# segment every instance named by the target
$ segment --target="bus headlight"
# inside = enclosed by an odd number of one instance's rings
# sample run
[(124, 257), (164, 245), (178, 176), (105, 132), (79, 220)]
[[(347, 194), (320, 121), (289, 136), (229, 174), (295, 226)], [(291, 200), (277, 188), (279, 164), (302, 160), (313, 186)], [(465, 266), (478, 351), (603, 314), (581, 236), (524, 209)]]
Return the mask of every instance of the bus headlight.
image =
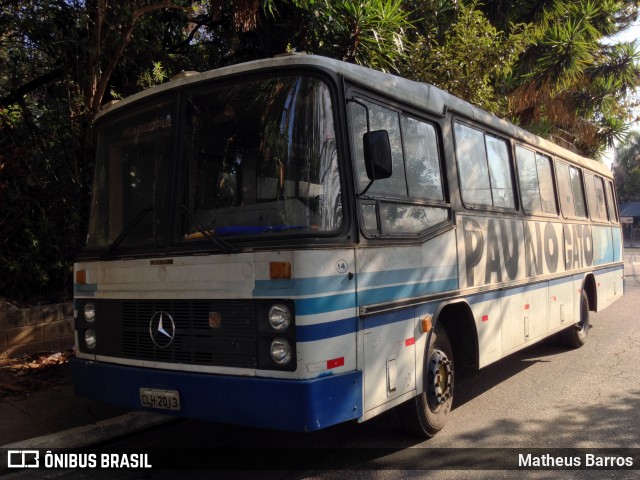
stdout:
[(85, 331), (84, 335), (84, 339), (85, 345), (88, 349), (93, 350), (96, 346), (96, 334), (94, 328), (90, 328)]
[(84, 317), (86, 321), (86, 322), (91, 323), (95, 320), (95, 305), (92, 303), (86, 303), (84, 307)]
[(282, 304), (275, 304), (270, 307), (268, 314), (268, 320), (271, 327), (272, 328), (277, 331), (283, 331), (287, 329), (291, 323), (291, 313), (289, 309), (286, 305)]
[(291, 360), (292, 356), (292, 351), (290, 343), (285, 339), (277, 338), (271, 341), (270, 348), (270, 355), (272, 360), (279, 365), (286, 365)]

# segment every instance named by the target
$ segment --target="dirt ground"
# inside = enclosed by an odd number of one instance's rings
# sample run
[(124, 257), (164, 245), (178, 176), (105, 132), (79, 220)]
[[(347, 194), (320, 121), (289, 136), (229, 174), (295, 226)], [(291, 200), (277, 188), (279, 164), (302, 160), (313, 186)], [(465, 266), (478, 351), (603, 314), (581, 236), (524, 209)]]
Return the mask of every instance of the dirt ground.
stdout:
[(70, 383), (70, 378), (68, 368), (68, 359), (74, 354), (71, 350), (66, 352), (43, 352), (22, 356), (15, 358), (0, 359), (0, 399), (28, 396), (38, 391), (45, 390)]

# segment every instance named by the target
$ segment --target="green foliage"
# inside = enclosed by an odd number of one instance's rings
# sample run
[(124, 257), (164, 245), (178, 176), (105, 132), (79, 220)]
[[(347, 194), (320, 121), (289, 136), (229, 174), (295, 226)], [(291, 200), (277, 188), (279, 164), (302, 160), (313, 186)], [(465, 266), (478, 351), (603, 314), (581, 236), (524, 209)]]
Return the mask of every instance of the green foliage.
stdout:
[(620, 146), (616, 148), (616, 165), (614, 171), (616, 182), (617, 196), (620, 203), (635, 201), (640, 201), (640, 132), (634, 130), (625, 140)]
[(87, 197), (84, 188), (86, 170), (76, 155), (80, 144), (80, 133), (76, 119), (81, 106), (76, 84), (72, 82), (62, 66), (61, 54), (71, 49), (79, 34), (76, 2), (8, 2), (5, 6), (7, 15), (0, 15), (0, 57), (10, 61), (0, 63), (0, 220), (0, 296), (45, 301), (56, 300), (70, 296), (71, 261), (82, 245), (81, 227)]
[[(571, 144), (587, 154), (593, 153), (625, 135), (637, 104), (636, 90), (640, 82), (638, 45), (605, 43), (602, 39), (635, 21), (640, 4), (637, 0), (347, 0), (66, 0), (62, 1), (0, 0), (0, 149), (0, 296), (52, 299), (71, 295), (71, 264), (84, 243), (92, 170), (92, 121), (101, 104), (163, 82), (182, 70), (205, 70), (295, 50), (316, 53), (430, 82), (544, 136)], [(640, 170), (630, 165), (625, 172), (625, 185), (633, 185)]]
[[(560, 136), (581, 153), (592, 156), (625, 135), (628, 130), (633, 108), (633, 93), (640, 84), (639, 54), (632, 44), (605, 42), (606, 38), (628, 26), (637, 15), (639, 6), (637, 0), (518, 0), (509, 3), (513, 6), (502, 15), (494, 15), (495, 22), (502, 24), (507, 21), (520, 21), (531, 22), (534, 41), (520, 56), (505, 90), (509, 99), (509, 116), (517, 118), (522, 126), (534, 130), (537, 124), (551, 125), (550, 138)], [(501, 0), (488, 0), (482, 11), (491, 11)]]
[(399, 64), (406, 59), (406, 46), (405, 32), (412, 27), (408, 14), (403, 8), (402, 0), (334, 1), (324, 0), (315, 2), (299, 2), (299, 5), (304, 5), (308, 22), (304, 29), (306, 38), (299, 37), (301, 49), (312, 53), (316, 53), (389, 72), (397, 71)]
[(499, 89), (512, 72), (513, 65), (527, 46), (531, 43), (530, 27), (524, 24), (511, 25), (508, 32), (499, 31), (490, 23), (481, 11), (476, 9), (476, 3), (468, 5), (460, 4), (453, 22), (438, 42), (440, 35), (435, 34), (430, 37), (418, 36), (414, 49), (403, 75), (435, 85), (489, 111), (502, 115), (506, 114), (506, 101)]
[(155, 85), (160, 84), (167, 80), (168, 76), (166, 71), (161, 62), (152, 62), (152, 66), (150, 70), (143, 71), (139, 78), (138, 77), (137, 85), (143, 89), (149, 88)]

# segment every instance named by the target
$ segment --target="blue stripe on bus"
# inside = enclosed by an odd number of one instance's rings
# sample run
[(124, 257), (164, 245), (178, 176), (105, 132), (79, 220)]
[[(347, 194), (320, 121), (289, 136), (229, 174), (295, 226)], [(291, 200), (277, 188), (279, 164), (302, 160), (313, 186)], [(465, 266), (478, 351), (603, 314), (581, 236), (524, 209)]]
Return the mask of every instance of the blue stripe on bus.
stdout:
[[(339, 336), (356, 333), (358, 329), (358, 319), (354, 317), (346, 319), (314, 325), (296, 326), (296, 340), (299, 342), (305, 342), (322, 340)], [(365, 328), (374, 328), (395, 323), (406, 321), (411, 321), (414, 317), (414, 308), (410, 307), (399, 310), (383, 313), (365, 319)]]
[(458, 286), (458, 282), (457, 278), (448, 278), (450, 279), (437, 280), (421, 283), (385, 287), (359, 291), (358, 294), (358, 303), (361, 305), (366, 305), (421, 296), (455, 290)]
[(95, 296), (97, 289), (97, 284), (80, 284), (74, 283), (74, 296)]
[(592, 231), (593, 257), (593, 265), (596, 266), (610, 263), (613, 259), (614, 254), (612, 240), (612, 232), (610, 227), (601, 227), (593, 226)]
[[(296, 278), (288, 280), (256, 280), (255, 285), (254, 296), (259, 297), (278, 295), (282, 293), (291, 296), (300, 296), (315, 295), (355, 289), (356, 284), (345, 275), (328, 276), (304, 278)], [(455, 280), (455, 286), (452, 290), (457, 288), (457, 267), (453, 265), (445, 268), (437, 267), (427, 267), (402, 269), (373, 272), (363, 272), (357, 274), (357, 282), (358, 288), (382, 287), (392, 284), (422, 283), (436, 281), (443, 278), (448, 281)]]
[(594, 274), (598, 275), (602, 274), (606, 274), (616, 272), (623, 272), (624, 270), (624, 266), (619, 265), (621, 266), (614, 266), (603, 269), (601, 269), (594, 271)]
[(457, 279), (457, 265), (450, 265), (443, 267), (428, 267), (412, 268), (371, 272), (362, 272), (357, 275), (359, 288), (383, 286), (391, 284), (398, 284), (417, 283), (435, 281), (439, 279)]
[(331, 276), (304, 278), (298, 278), (287, 280), (256, 280), (254, 294), (255, 297), (261, 297), (278, 295), (297, 296), (301, 296), (328, 293), (346, 290), (355, 290), (355, 283), (345, 275), (335, 275)]
[(410, 307), (399, 310), (383, 313), (364, 319), (365, 328), (374, 328), (413, 319), (415, 315), (414, 308)]
[(354, 333), (356, 332), (358, 323), (357, 318), (351, 316), (351, 318), (311, 325), (296, 326), (296, 340), (299, 342), (308, 342), (321, 340)]
[(329, 295), (326, 296), (302, 299), (295, 299), (296, 315), (311, 315), (331, 312), (350, 308), (352, 309), (356, 307), (355, 297), (355, 293)]
[(621, 238), (621, 232), (620, 228), (614, 227), (612, 228), (613, 248), (613, 261), (622, 261)]
[[(456, 278), (414, 284), (390, 286), (366, 290), (358, 292), (358, 305), (367, 305), (409, 298), (455, 290), (458, 284)], [(296, 315), (309, 315), (325, 313), (356, 307), (356, 298), (355, 291), (351, 293), (328, 295), (303, 299), (295, 299)]]

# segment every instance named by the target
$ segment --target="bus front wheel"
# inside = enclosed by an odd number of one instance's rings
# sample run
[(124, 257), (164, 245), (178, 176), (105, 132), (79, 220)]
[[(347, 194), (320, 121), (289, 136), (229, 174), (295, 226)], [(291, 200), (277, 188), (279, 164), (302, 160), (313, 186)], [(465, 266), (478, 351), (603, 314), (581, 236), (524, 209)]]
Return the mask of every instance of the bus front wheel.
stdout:
[(442, 429), (446, 423), (451, 412), (454, 388), (454, 367), (453, 350), (448, 336), (444, 328), (439, 323), (431, 333), (428, 351), (425, 357), (424, 374), (424, 391), (413, 399), (403, 404), (399, 408), (400, 415), (406, 429), (412, 433), (428, 438), (432, 437)]

